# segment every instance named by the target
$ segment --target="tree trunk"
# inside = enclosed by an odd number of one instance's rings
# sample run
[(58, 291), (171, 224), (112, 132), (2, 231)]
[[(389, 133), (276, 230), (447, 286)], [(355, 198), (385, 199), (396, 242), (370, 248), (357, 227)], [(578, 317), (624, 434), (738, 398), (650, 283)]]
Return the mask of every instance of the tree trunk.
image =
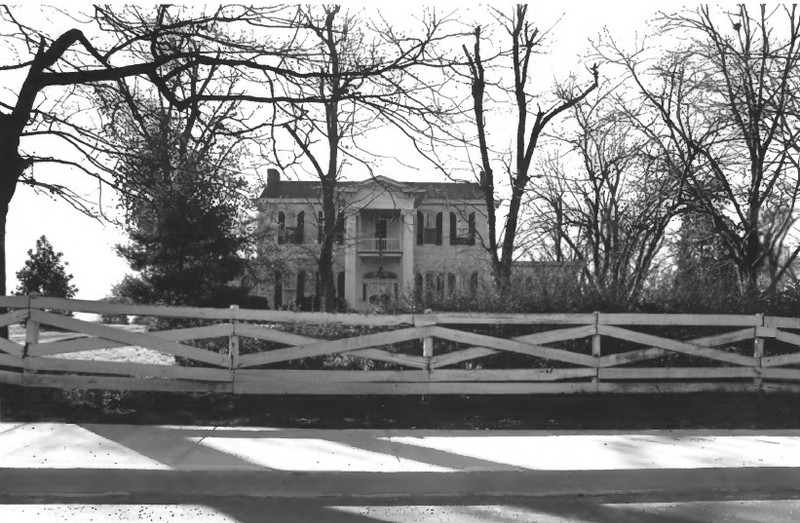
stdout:
[[(5, 243), (7, 218), (11, 201), (15, 192), (17, 183), (27, 165), (18, 153), (19, 140), (19, 134), (16, 130), (13, 119), (8, 115), (0, 115), (0, 297), (8, 294), (6, 275), (6, 252)], [(0, 330), (0, 337), (8, 337), (8, 328), (3, 326)], [(0, 308), (0, 314), (6, 311)]]
[[(513, 187), (511, 199), (509, 203), (509, 211), (507, 217), (500, 259), (493, 261), (494, 276), (497, 289), (503, 294), (511, 289), (512, 281), (512, 271), (513, 259), (518, 222), (518, 218), (522, 197), (524, 190)], [(515, 185), (518, 184), (521, 176), (525, 176), (526, 181), (528, 176), (517, 174), (518, 178), (515, 181)]]
[(754, 306), (759, 295), (758, 283), (760, 244), (757, 232), (755, 230), (751, 230), (744, 239), (744, 252), (742, 258), (742, 265), (740, 268), (740, 276), (745, 300)]
[(335, 281), (333, 267), (333, 248), (337, 216), (334, 202), (332, 197), (328, 197), (324, 194), (323, 198), (324, 230), (319, 261), (319, 269), (321, 284), (321, 293), (320, 306), (324, 312), (334, 312), (336, 308), (336, 296)]
[[(9, 207), (5, 192), (0, 197), (3, 200), (0, 200), (0, 296), (4, 296), (7, 294), (6, 271), (6, 257), (5, 242), (7, 218)], [(8, 339), (8, 327), (0, 327), (0, 337)], [(5, 308), (0, 308), (0, 314), (7, 312)]]

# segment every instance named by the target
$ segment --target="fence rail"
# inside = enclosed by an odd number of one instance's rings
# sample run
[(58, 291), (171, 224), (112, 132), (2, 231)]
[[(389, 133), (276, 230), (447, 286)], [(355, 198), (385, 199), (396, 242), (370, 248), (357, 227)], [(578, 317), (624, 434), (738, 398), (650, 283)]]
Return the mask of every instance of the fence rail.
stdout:
[[(800, 391), (800, 319), (757, 315), (623, 314), (485, 314), (459, 313), (388, 315), (303, 313), (281, 311), (133, 305), (32, 296), (0, 297), (0, 328), (24, 323), (24, 333), (0, 339), (0, 382), (33, 387), (170, 391), (212, 391), (242, 394), (520, 394), (543, 393), (646, 393), (712, 391)], [(150, 332), (136, 332), (117, 326), (83, 320), (50, 311), (170, 318), (194, 324)], [(92, 354), (127, 347), (141, 348), (174, 358), (173, 364), (93, 359)], [(343, 336), (331, 339), (280, 330), (280, 325), (337, 325)], [(341, 356), (363, 363), (364, 370), (327, 369)], [(490, 368), (491, 360), (511, 363), (506, 367)], [(44, 335), (55, 328), (60, 334), (54, 339)]]

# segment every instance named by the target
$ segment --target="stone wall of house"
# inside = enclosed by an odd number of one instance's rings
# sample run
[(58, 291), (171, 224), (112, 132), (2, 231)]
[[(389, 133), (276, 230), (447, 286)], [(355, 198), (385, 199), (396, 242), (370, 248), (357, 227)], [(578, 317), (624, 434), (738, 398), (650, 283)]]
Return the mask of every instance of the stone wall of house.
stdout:
[[(473, 274), (477, 273), (479, 282), (488, 283), (491, 279), (491, 269), (489, 255), (482, 245), (481, 238), (488, 237), (488, 224), (486, 214), (478, 207), (440, 203), (438, 204), (422, 204), (417, 209), (424, 214), (442, 212), (442, 245), (418, 245), (415, 234), (414, 260), (415, 272), (422, 275), (424, 285), (428, 283), (431, 274), (435, 278), (443, 274), (446, 283), (449, 274), (455, 275), (457, 290), (467, 291)], [(475, 218), (475, 245), (452, 244), (450, 234), (450, 216), (452, 212), (457, 219), (457, 232), (464, 232), (464, 226), (468, 221), (469, 214), (474, 213)]]
[[(445, 282), (447, 292), (468, 291), (477, 281), (485, 284), (491, 281), (490, 257), (481, 244), (489, 231), (483, 207), (444, 201), (421, 201), (414, 211), (414, 230), (409, 232), (413, 235), (414, 255), (414, 273), (418, 274), (425, 288)], [(263, 241), (271, 243), (273, 256), (278, 252), (274, 269), (266, 274), (253, 293), (266, 298), (271, 308), (275, 303), (275, 271), (281, 272), (282, 306), (287, 305), (297, 298), (298, 276), (302, 270), (305, 296), (314, 295), (316, 289), (317, 263), (319, 248), (317, 227), (319, 206), (306, 202), (276, 200), (264, 204), (261, 209), (259, 231), (266, 231)], [(395, 209), (373, 210), (368, 205), (357, 226), (359, 236), (372, 237), (375, 232), (375, 219), (378, 215), (391, 217), (387, 227), (387, 237), (402, 238), (400, 211)], [(434, 216), (441, 212), (441, 245), (430, 244), (428, 236), (424, 245), (417, 245), (417, 211)], [(297, 214), (302, 211), (304, 215), (303, 225), (304, 233), (303, 242), (298, 244), (290, 241), (278, 245), (278, 213), (283, 212), (287, 227), (296, 224)], [(369, 256), (356, 256), (356, 290), (357, 302), (362, 298), (362, 281), (365, 274), (377, 269), (377, 259)], [(334, 254), (334, 275), (337, 281), (345, 266), (345, 244), (336, 244)], [(400, 259), (395, 257), (385, 259), (382, 269), (396, 274), (402, 283), (402, 269)], [(464, 244), (469, 232), (469, 214), (473, 215), (475, 236), (474, 245)], [(455, 218), (456, 234), (460, 241), (451, 242), (451, 212)], [(364, 303), (354, 303), (349, 305), (359, 309)], [(414, 290), (399, 288), (400, 292)], [(346, 282), (349, 287), (354, 282)]]

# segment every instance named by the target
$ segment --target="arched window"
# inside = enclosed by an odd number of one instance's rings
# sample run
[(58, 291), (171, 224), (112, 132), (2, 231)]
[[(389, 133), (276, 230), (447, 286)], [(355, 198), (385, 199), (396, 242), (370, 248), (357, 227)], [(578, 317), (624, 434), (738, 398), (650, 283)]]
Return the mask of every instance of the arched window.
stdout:
[(292, 273), (285, 273), (283, 280), (283, 300), (285, 304), (290, 306), (296, 302), (297, 296), (296, 292), (298, 288), (296, 287), (298, 279), (296, 275)]
[(477, 272), (473, 272), (470, 277), (470, 281), (469, 290), (472, 295), (473, 295), (477, 294), (479, 285), (479, 276)]
[(421, 273), (415, 273), (415, 291), (417, 299), (421, 299), (423, 295), (423, 277)]
[(455, 294), (457, 290), (456, 283), (456, 278), (455, 274), (451, 273), (447, 273), (447, 292), (451, 295)]
[(427, 299), (431, 299), (434, 295), (436, 283), (435, 274), (433, 273), (425, 273), (425, 294)]

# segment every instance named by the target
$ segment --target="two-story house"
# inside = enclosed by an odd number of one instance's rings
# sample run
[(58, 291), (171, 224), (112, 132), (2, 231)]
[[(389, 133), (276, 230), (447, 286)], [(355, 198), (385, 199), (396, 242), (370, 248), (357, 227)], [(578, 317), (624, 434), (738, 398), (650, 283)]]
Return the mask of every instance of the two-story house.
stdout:
[[(488, 230), (486, 207), (478, 183), (401, 182), (381, 175), (364, 181), (339, 183), (337, 198), (340, 211), (335, 238), (334, 271), (337, 277), (337, 296), (353, 309), (367, 310), (372, 304), (411, 292), (444, 294), (473, 291), (489, 277), (489, 257), (481, 242)], [(269, 232), (264, 241), (274, 243), (271, 250), (282, 258), (281, 269), (265, 276), (254, 292), (266, 298), (273, 308), (306, 302), (318, 293), (317, 257), (320, 249), (322, 215), (319, 182), (282, 180), (278, 170), (269, 169), (267, 185), (259, 198), (259, 227)]]

